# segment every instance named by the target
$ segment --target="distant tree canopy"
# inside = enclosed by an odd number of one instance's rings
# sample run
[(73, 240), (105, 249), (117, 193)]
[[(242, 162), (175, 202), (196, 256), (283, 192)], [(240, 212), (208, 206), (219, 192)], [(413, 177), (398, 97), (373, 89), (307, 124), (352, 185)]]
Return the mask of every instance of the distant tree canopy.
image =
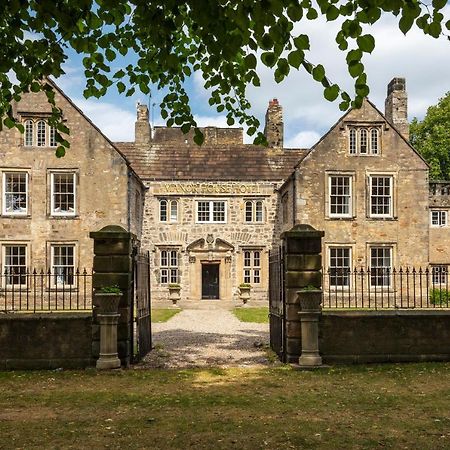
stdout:
[[(69, 48), (81, 54), (86, 80), (85, 97), (102, 97), (112, 86), (129, 97), (138, 90), (147, 95), (152, 85), (168, 91), (161, 103), (161, 114), (168, 124), (180, 126), (184, 132), (196, 126), (184, 84), (194, 72), (200, 72), (210, 96), (209, 103), (220, 112), (226, 112), (228, 125), (233, 125), (236, 121), (247, 126), (250, 136), (258, 132), (259, 121), (248, 113), (250, 105), (246, 97), (246, 86), (261, 85), (257, 70), (262, 65), (272, 69), (276, 81), (280, 82), (293, 70), (304, 70), (323, 87), (323, 96), (330, 101), (339, 100), (342, 111), (352, 105), (358, 107), (369, 92), (362, 55), (373, 52), (375, 41), (373, 36), (363, 31), (363, 27), (377, 22), (385, 14), (399, 16), (399, 29), (405, 34), (414, 26), (433, 37), (448, 36), (450, 24), (442, 12), (448, 0), (432, 0), (430, 4), (416, 0), (238, 0), (8, 0), (0, 4), (0, 116), (7, 127), (22, 126), (15, 122), (10, 105), (12, 100), (19, 100), (23, 92), (45, 90), (50, 102), (54, 102), (54, 94), (39, 81), (51, 76), (58, 78), (62, 73)], [(340, 28), (335, 38), (337, 47), (345, 53), (349, 74), (354, 80), (354, 92), (350, 95), (327, 77), (323, 61), (311, 61), (309, 57), (310, 44), (308, 35), (301, 33), (301, 26), (294, 31), (294, 25), (316, 20), (320, 16), (329, 21), (340, 20)], [(58, 109), (54, 107), (54, 119), (59, 131), (68, 132), (58, 117)], [(62, 156), (68, 144), (57, 135), (62, 145), (57, 150), (57, 155)], [(195, 141), (200, 144), (204, 138), (196, 127)], [(254, 143), (264, 142), (263, 134), (257, 133)]]
[(430, 178), (434, 180), (450, 180), (450, 91), (444, 97), (440, 99), (437, 105), (429, 107), (423, 120), (419, 121), (414, 117), (410, 127), (410, 140), (413, 145), (430, 165)]

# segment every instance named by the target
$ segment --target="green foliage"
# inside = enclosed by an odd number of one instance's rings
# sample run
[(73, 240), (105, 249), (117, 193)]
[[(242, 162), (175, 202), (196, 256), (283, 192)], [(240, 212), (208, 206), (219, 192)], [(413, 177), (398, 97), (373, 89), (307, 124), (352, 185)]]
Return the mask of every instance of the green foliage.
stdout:
[(180, 284), (176, 283), (172, 283), (168, 285), (169, 289), (181, 289), (181, 288)]
[(118, 294), (122, 294), (122, 291), (118, 285), (113, 285), (111, 286), (106, 286), (102, 287), (97, 291), (100, 293)]
[(177, 309), (160, 308), (152, 310), (151, 319), (153, 323), (161, 323), (166, 322), (181, 311), (181, 309)]
[(446, 290), (447, 289), (432, 288), (430, 291), (429, 298), (430, 304), (438, 306), (450, 306), (450, 291)]
[(251, 289), (251, 284), (247, 283), (241, 283), (239, 286), (239, 288), (244, 289)]
[(423, 121), (419, 121), (414, 117), (410, 127), (410, 140), (412, 144), (420, 153), (430, 166), (430, 178), (434, 180), (450, 180), (450, 91), (444, 97), (440, 99), (437, 105), (429, 107)]
[(257, 323), (269, 323), (269, 312), (268, 307), (253, 307), (251, 308), (234, 308), (233, 311), (234, 315), (242, 322)]
[[(44, 90), (53, 108), (52, 120), (62, 126), (61, 113), (55, 105), (54, 93), (44, 81), (49, 76), (56, 78), (63, 74), (63, 65), (67, 58), (67, 50), (72, 49), (81, 55), (86, 81), (84, 97), (101, 98), (112, 88), (129, 97), (137, 91), (147, 94), (154, 88), (167, 92), (160, 105), (161, 113), (167, 124), (180, 126), (184, 131), (195, 128), (194, 141), (200, 145), (204, 141), (191, 112), (190, 99), (184, 87), (186, 80), (195, 72), (200, 72), (210, 96), (209, 103), (220, 112), (226, 111), (227, 123), (245, 125), (255, 134), (260, 122), (249, 113), (250, 105), (245, 95), (248, 85), (260, 86), (260, 79), (257, 70), (263, 65), (272, 69), (275, 80), (280, 83), (292, 70), (304, 70), (323, 87), (324, 97), (331, 102), (339, 99), (339, 106), (343, 111), (352, 105), (358, 107), (369, 92), (362, 56), (375, 50), (375, 40), (370, 34), (363, 34), (363, 28), (378, 21), (383, 13), (399, 16), (399, 28), (406, 34), (414, 25), (426, 34), (436, 38), (448, 33), (450, 21), (444, 22), (443, 10), (446, 0), (433, 0), (431, 7), (418, 0), (403, 2), (396, 0), (373, 1), (321, 0), (314, 4), (309, 1), (277, 0), (241, 0), (237, 2), (220, 2), (216, 0), (168, 0), (162, 1), (112, 0), (56, 0), (28, 1), (10, 0), (1, 4), (0, 16), (0, 126), (17, 127), (11, 106), (13, 100), (18, 101), (24, 92)], [(346, 52), (349, 75), (355, 79), (353, 98), (328, 79), (324, 65), (307, 59), (305, 54), (310, 48), (309, 36), (294, 32), (294, 24), (317, 20), (319, 15), (329, 21), (344, 19), (336, 36), (336, 44), (341, 51)], [(69, 144), (58, 132), (58, 156), (63, 156)], [(257, 133), (254, 142), (258, 144), (266, 142), (262, 133)], [(125, 63), (123, 56), (131, 56), (133, 63)], [(12, 83), (10, 75), (16, 76), (17, 83)], [(59, 133), (68, 133), (57, 126)]]

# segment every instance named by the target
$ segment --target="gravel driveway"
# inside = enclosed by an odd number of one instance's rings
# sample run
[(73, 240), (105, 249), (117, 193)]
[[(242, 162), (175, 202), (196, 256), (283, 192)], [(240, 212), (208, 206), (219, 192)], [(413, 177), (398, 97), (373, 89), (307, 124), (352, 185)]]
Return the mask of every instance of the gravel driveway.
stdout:
[(248, 323), (240, 322), (229, 310), (219, 309), (209, 310), (185, 309), (173, 317), (167, 323), (152, 323), (154, 350), (147, 355), (139, 366), (146, 368), (175, 368), (219, 366), (223, 367), (264, 365), (268, 363), (266, 352), (269, 340), (269, 324)]

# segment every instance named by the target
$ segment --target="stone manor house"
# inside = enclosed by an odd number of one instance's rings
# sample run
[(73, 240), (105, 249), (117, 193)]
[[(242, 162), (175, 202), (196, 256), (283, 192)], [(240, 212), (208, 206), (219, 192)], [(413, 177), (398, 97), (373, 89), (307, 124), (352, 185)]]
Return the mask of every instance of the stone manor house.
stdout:
[(448, 215), (450, 207), (450, 183), (429, 182), (427, 164), (408, 142), (407, 99), (405, 79), (395, 78), (389, 83), (384, 114), (366, 98), (360, 110), (350, 110), (310, 149), (284, 149), (282, 108), (276, 99), (270, 100), (265, 119), (265, 131), (269, 147), (243, 144), (243, 129), (204, 127), (205, 142), (200, 148), (177, 128), (151, 127), (147, 106), (138, 105), (134, 142), (111, 142), (53, 82), (57, 103), (70, 130), (71, 147), (64, 158), (55, 157), (55, 133), (47, 121), (51, 111), (44, 94), (29, 93), (13, 106), (15, 117), (25, 126), (25, 133), (4, 129), (0, 134), (0, 265), (3, 285), (20, 283), (20, 274), (31, 268), (48, 268), (59, 273), (50, 283), (71, 283), (70, 273), (79, 268), (92, 266), (92, 242), (88, 234), (110, 224), (119, 225), (135, 234), (141, 248), (151, 253), (151, 286), (153, 301), (168, 302), (168, 285), (181, 285), (181, 304), (202, 300), (238, 301), (239, 286), (243, 283), (252, 285), (251, 298), (267, 301), (269, 250), (279, 245), (281, 233), (297, 224), (307, 224), (325, 232), (322, 252), (324, 270), (333, 270), (332, 287), (343, 287), (349, 282), (344, 273), (357, 267), (388, 268), (413, 266), (431, 269), (432, 283), (447, 284), (450, 234)]

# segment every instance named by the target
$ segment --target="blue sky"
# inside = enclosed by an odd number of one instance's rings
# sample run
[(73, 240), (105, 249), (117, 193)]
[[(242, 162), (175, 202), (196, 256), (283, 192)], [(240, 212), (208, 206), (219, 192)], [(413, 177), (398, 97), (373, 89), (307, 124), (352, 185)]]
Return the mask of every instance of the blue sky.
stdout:
[[(398, 30), (398, 19), (394, 17), (384, 17), (374, 27), (368, 27), (363, 31), (372, 33), (376, 40), (376, 47), (373, 53), (365, 56), (364, 61), (371, 89), (370, 98), (383, 112), (387, 84), (395, 76), (406, 77), (409, 99), (409, 118), (423, 117), (428, 106), (436, 103), (450, 88), (450, 42), (443, 37), (437, 40), (423, 34), (420, 30), (411, 30), (406, 37)], [(342, 113), (338, 107), (338, 102), (330, 103), (323, 98), (321, 86), (301, 71), (292, 70), (288, 78), (282, 84), (276, 84), (269, 69), (260, 66), (258, 71), (262, 82), (259, 88), (249, 88), (248, 96), (252, 105), (252, 113), (263, 122), (268, 102), (271, 98), (278, 98), (283, 107), (285, 127), (285, 147), (309, 147), (336, 122)], [(128, 97), (118, 94), (114, 87), (103, 99), (83, 99), (84, 77), (80, 56), (71, 54), (65, 67), (66, 75), (56, 80), (58, 84), (110, 139), (117, 141), (132, 141), (134, 137), (134, 123), (136, 115), (136, 102), (151, 103), (151, 122), (158, 125), (162, 124), (158, 106), (163, 94), (153, 90), (151, 102), (144, 93)], [(347, 73), (345, 62), (345, 53), (338, 50), (334, 40), (338, 27), (338, 22), (327, 23), (320, 19), (312, 22), (297, 24), (296, 32), (309, 34), (311, 41), (311, 50), (307, 58), (312, 62), (324, 64), (328, 77), (348, 90), (352, 90), (352, 80)], [(187, 84), (188, 91), (191, 97), (193, 112), (200, 126), (226, 126), (225, 117), (219, 115), (208, 104), (208, 92), (204, 89), (201, 74), (195, 74)], [(450, 19), (450, 5), (444, 9), (445, 21)], [(246, 142), (251, 142), (251, 138), (246, 136)]]

